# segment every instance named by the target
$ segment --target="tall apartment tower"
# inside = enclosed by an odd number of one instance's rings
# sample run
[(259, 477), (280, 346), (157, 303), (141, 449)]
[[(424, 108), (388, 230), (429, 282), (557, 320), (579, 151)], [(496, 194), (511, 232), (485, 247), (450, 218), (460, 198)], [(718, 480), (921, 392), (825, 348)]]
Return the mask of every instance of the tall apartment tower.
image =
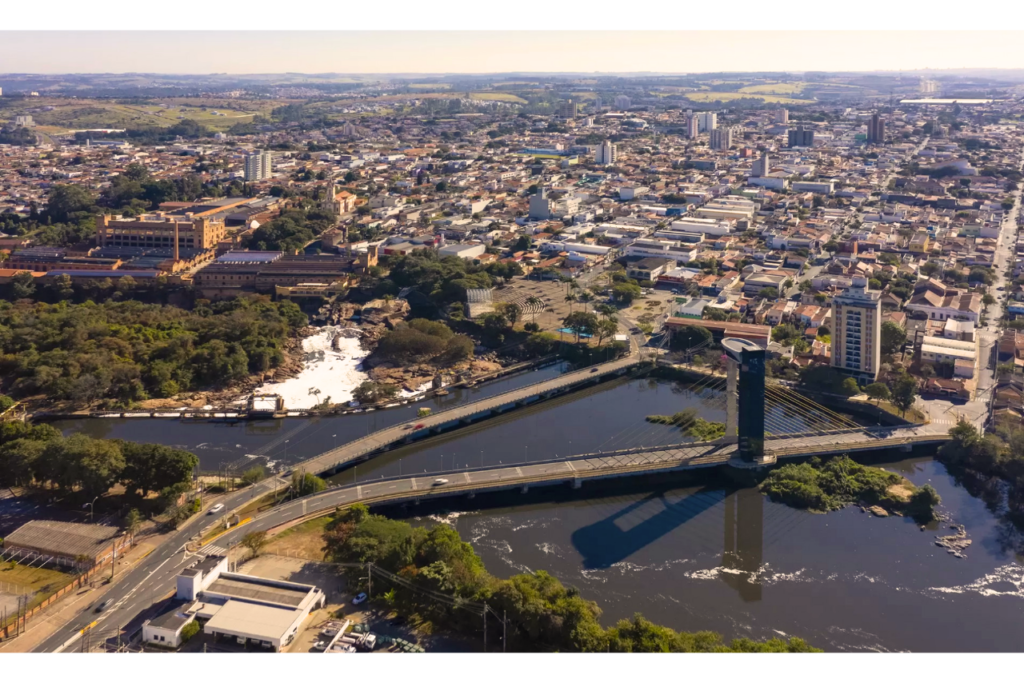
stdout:
[(885, 121), (876, 113), (871, 116), (868, 122), (867, 131), (867, 141), (871, 144), (885, 144)]
[(700, 128), (698, 119), (696, 115), (689, 114), (686, 120), (686, 137), (690, 139), (696, 139), (699, 135)]
[(788, 130), (788, 147), (812, 147), (814, 139), (814, 130), (806, 130), (802, 125), (797, 128)]
[(595, 97), (593, 104), (593, 108), (595, 112), (600, 111), (603, 105), (603, 101), (601, 97)]
[(711, 129), (710, 136), (710, 145), (712, 149), (720, 151), (729, 149), (733, 143), (733, 129), (730, 127)]
[(617, 146), (609, 140), (605, 140), (600, 144), (595, 153), (595, 164), (607, 166), (614, 164), (617, 160)]
[(754, 177), (766, 177), (770, 172), (771, 164), (770, 157), (767, 151), (765, 151), (760, 158), (753, 163), (751, 175)]
[(268, 151), (255, 152), (246, 156), (244, 163), (244, 179), (247, 181), (257, 181), (269, 178), (272, 174), (272, 153)]
[(631, 99), (627, 96), (622, 95), (615, 98), (615, 106), (619, 109), (629, 109), (631, 105)]
[(698, 124), (698, 129), (700, 133), (710, 132), (716, 129), (717, 125), (717, 114), (714, 112), (705, 112), (697, 114)]
[(877, 378), (880, 360), (881, 303), (879, 291), (869, 291), (866, 277), (853, 277), (853, 287), (833, 298), (833, 329), (831, 354), (833, 367), (856, 378), (859, 383), (870, 383)]
[(570, 99), (562, 103), (562, 114), (563, 118), (577, 118), (578, 114), (578, 103)]
[(774, 121), (779, 124), (787, 124), (789, 121), (789, 111), (783, 108), (776, 111), (774, 117)]

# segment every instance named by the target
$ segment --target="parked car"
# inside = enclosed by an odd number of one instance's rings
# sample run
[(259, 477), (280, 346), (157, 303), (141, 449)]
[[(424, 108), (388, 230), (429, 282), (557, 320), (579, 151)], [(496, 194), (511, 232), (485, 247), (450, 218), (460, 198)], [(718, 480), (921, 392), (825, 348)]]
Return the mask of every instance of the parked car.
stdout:
[(358, 605), (366, 601), (369, 598), (365, 592), (362, 592), (353, 598), (352, 603), (354, 605)]
[(114, 599), (107, 599), (101, 603), (96, 607), (95, 612), (100, 613), (106, 610), (114, 603)]
[(312, 649), (317, 651), (321, 651), (325, 650), (329, 641), (321, 640), (314, 644)]
[(208, 514), (212, 515), (221, 512), (224, 508), (224, 504), (219, 503), (210, 508)]
[(433, 483), (433, 486), (439, 486), (444, 485), (449, 483), (449, 480), (444, 478), (438, 478), (440, 479), (436, 479)]

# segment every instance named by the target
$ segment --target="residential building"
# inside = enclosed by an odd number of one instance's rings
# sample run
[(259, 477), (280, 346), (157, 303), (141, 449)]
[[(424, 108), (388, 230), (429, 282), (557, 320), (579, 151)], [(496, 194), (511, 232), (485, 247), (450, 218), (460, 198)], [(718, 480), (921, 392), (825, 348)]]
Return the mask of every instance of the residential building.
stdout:
[(698, 131), (702, 133), (709, 133), (717, 128), (717, 113), (713, 112), (704, 112), (696, 115), (698, 123)]
[(788, 147), (812, 147), (814, 142), (814, 131), (805, 129), (802, 125), (788, 131)]
[(853, 284), (848, 290), (834, 297), (832, 307), (833, 329), (831, 354), (832, 366), (855, 377), (859, 383), (870, 383), (877, 377), (880, 363), (880, 345), (881, 313), (880, 292), (868, 290), (866, 277), (853, 277)]
[(877, 113), (873, 113), (868, 122), (867, 133), (867, 142), (871, 144), (884, 144), (885, 140), (885, 122)]
[(759, 159), (753, 163), (751, 175), (754, 177), (765, 177), (771, 172), (771, 161), (769, 153), (766, 150)]
[(258, 151), (245, 156), (244, 163), (244, 179), (250, 182), (264, 180), (270, 178), (273, 173), (273, 156), (271, 152), (267, 151)]
[(952, 318), (958, 320), (967, 320), (975, 323), (979, 321), (982, 309), (981, 294), (949, 287), (938, 281), (931, 278), (916, 283), (914, 293), (905, 306), (905, 310), (925, 314), (931, 320), (946, 320)]
[(621, 109), (629, 109), (631, 106), (631, 99), (627, 96), (622, 95), (615, 98), (615, 104), (616, 108)]
[(732, 127), (727, 127), (723, 128), (716, 128), (710, 131), (710, 145), (712, 149), (719, 151), (727, 150), (733, 145), (733, 131)]
[(31, 115), (19, 115), (14, 117), (14, 125), (17, 127), (34, 127), (35, 123)]
[(595, 153), (595, 164), (607, 166), (614, 164), (617, 160), (617, 146), (609, 140), (605, 140), (598, 147)]
[(686, 137), (690, 139), (696, 139), (699, 135), (700, 132), (698, 119), (696, 115), (691, 114), (687, 116), (685, 124), (686, 133)]
[(787, 124), (789, 121), (789, 111), (783, 108), (775, 111), (774, 118), (775, 123), (780, 124)]

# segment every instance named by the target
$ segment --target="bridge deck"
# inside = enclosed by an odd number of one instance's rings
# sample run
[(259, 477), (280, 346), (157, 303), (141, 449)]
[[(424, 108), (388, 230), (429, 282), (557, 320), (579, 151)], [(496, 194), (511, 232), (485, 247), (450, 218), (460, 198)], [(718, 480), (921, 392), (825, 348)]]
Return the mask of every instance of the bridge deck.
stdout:
[[(636, 355), (564, 374), (558, 377), (443, 411), (380, 430), (296, 464), (292, 469), (318, 474), (328, 472), (413, 436), (438, 427), (493, 411), (508, 405), (527, 400), (546, 393), (564, 390), (576, 385), (617, 373), (639, 364), (639, 358)], [(421, 424), (423, 429), (413, 431), (412, 427)]]
[[(361, 502), (368, 504), (391, 503), (524, 487), (556, 484), (719, 466), (737, 462), (736, 444), (702, 443), (579, 455), (561, 459), (520, 465), (450, 471), (415, 477), (397, 477), (342, 486), (272, 509), (237, 533), (271, 528), (303, 516), (326, 514), (336, 507)], [(946, 428), (938, 425), (917, 425), (912, 426), (869, 428), (865, 431), (791, 438), (770, 439), (766, 443), (767, 453), (781, 459), (939, 443), (950, 440)], [(438, 478), (447, 479), (446, 483), (435, 485)], [(238, 541), (229, 534), (226, 542)]]

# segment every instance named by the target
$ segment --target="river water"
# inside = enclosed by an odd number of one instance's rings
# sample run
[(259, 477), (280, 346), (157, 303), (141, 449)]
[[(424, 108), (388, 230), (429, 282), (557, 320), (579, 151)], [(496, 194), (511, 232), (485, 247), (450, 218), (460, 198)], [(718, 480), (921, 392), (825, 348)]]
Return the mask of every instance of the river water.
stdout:
[[(716, 630), (728, 637), (799, 636), (826, 650), (927, 651), (1019, 651), (1024, 648), (1024, 571), (1015, 551), (1021, 546), (1020, 536), (929, 457), (884, 464), (918, 484), (931, 483), (943, 498), (939, 510), (948, 519), (922, 530), (908, 518), (877, 518), (853, 508), (820, 516), (770, 502), (753, 488), (738, 488), (723, 478), (587, 484), (577, 492), (558, 487), (458, 500), (391, 511), (425, 523), (451, 522), (478, 551), (490, 571), (499, 576), (544, 569), (600, 605), (606, 626), (639, 611), (655, 622), (683, 630)], [(713, 396), (697, 396), (670, 383), (645, 380), (615, 380), (379, 456), (334, 478), (338, 484), (406, 473), (535, 460), (560, 455), (681, 441), (678, 429), (644, 422), (642, 417), (696, 407), (705, 419), (722, 421), (722, 406)], [(98, 436), (157, 441), (195, 450), (208, 470), (262, 451), (267, 459), (290, 463), (365, 432), (411, 418), (420, 406), (440, 407), (493, 394), (555, 375), (562, 369), (554, 366), (439, 399), (371, 413), (309, 420), (293, 419), (232, 425), (139, 419), (69, 421), (57, 426)], [(949, 523), (964, 524), (973, 543), (960, 560), (935, 545), (935, 536), (952, 533)]]

